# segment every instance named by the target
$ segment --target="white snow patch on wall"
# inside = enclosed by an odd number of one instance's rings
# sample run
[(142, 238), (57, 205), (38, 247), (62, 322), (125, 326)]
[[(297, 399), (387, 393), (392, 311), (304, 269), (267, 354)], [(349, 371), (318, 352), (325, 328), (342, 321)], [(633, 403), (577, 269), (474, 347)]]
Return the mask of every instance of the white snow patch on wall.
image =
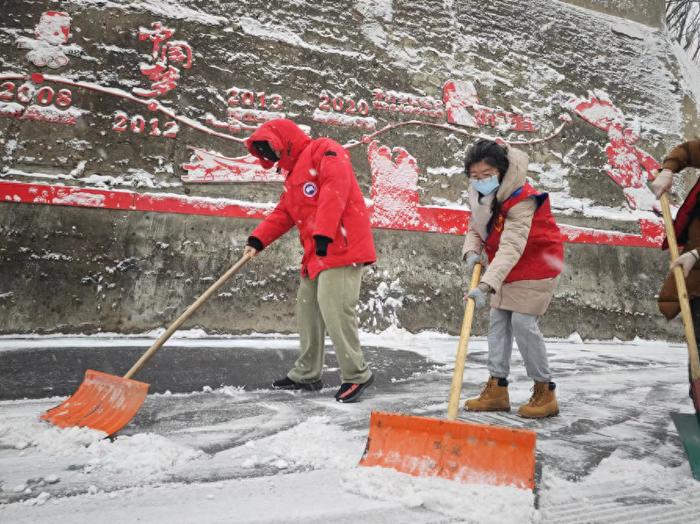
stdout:
[(90, 207), (101, 207), (104, 203), (105, 195), (79, 192), (75, 192), (61, 197), (57, 197), (52, 200), (52, 204), (63, 205), (87, 206)]
[(379, 47), (385, 47), (388, 40), (388, 36), (382, 25), (382, 21), (390, 23), (393, 19), (393, 4), (392, 0), (358, 0), (355, 5), (355, 9), (363, 15), (363, 21), (360, 29), (363, 35), (370, 41)]
[(613, 23), (611, 27), (612, 31), (616, 33), (624, 35), (634, 39), (643, 40), (649, 36), (649, 31), (642, 28), (645, 27), (639, 24), (621, 20)]
[(85, 6), (95, 6), (101, 8), (115, 8), (124, 10), (141, 9), (158, 16), (163, 16), (169, 18), (182, 19), (207, 25), (221, 25), (228, 22), (227, 18), (220, 16), (212, 15), (203, 11), (186, 7), (180, 2), (172, 0), (141, 0), (128, 2), (105, 0), (69, 0), (68, 3)]
[(321, 46), (308, 43), (286, 26), (279, 24), (263, 24), (253, 18), (245, 17), (241, 17), (238, 23), (245, 34), (263, 39), (277, 41), (290, 45), (315, 51), (325, 54), (336, 54), (348, 57), (365, 60), (371, 59), (371, 57), (361, 53), (353, 52), (327, 46)]
[(679, 64), (681, 71), (683, 80), (684, 88), (691, 93), (694, 99), (695, 99), (698, 115), (700, 115), (700, 65), (694, 63), (689, 56), (678, 43), (674, 42), (672, 44), (672, 49)]

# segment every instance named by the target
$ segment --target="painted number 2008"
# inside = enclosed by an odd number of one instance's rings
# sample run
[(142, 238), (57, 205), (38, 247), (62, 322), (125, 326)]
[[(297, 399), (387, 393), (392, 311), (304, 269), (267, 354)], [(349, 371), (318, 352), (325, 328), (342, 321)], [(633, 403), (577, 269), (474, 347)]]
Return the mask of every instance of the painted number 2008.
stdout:
[(176, 138), (179, 128), (176, 122), (172, 121), (165, 122), (163, 130), (160, 129), (160, 120), (156, 117), (152, 118), (147, 121), (142, 115), (134, 115), (130, 117), (127, 113), (121, 111), (117, 111), (114, 116), (114, 121), (111, 128), (118, 133), (129, 131), (136, 134), (145, 134), (152, 136), (170, 138)]
[(53, 104), (60, 108), (68, 108), (72, 103), (72, 92), (68, 89), (61, 89), (56, 93), (52, 87), (44, 86), (37, 90), (32, 84), (27, 83), (23, 84), (16, 89), (16, 85), (12, 82), (8, 81), (0, 84), (0, 101), (4, 101), (9, 102), (15, 100), (20, 103), (24, 104), (28, 104), (34, 101), (40, 105), (47, 106)]

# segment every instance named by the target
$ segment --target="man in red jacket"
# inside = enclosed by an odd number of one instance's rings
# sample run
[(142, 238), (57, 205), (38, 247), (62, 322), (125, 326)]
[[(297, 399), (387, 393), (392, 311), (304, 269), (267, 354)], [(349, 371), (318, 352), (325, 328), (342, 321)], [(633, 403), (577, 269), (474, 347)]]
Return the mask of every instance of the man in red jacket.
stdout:
[(301, 264), (301, 279), (297, 297), (297, 314), (300, 334), (301, 354), (285, 378), (273, 382), (273, 388), (317, 390), (322, 387), (321, 376), (323, 364), (325, 334), (327, 330), (334, 345), (342, 377), (342, 384), (335, 397), (338, 402), (356, 402), (374, 378), (365, 361), (359, 341), (356, 308), (359, 298), (363, 267), (376, 261), (376, 257), (368, 212), (348, 155), (341, 145), (328, 138), (311, 139), (292, 120), (276, 119), (265, 123), (246, 140), (248, 151), (259, 159), (265, 169), (276, 165), (286, 178), (279, 203), (269, 216), (255, 228), (248, 240), (245, 252), (255, 255), (296, 225), (304, 252)]

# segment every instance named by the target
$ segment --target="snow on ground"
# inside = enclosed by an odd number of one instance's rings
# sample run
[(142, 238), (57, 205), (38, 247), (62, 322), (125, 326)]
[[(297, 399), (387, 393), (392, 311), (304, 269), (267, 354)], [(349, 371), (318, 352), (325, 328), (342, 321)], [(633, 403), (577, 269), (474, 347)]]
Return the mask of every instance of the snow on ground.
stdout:
[[(370, 411), (377, 410), (443, 418), (457, 338), (435, 333), (412, 335), (394, 328), (381, 334), (361, 336), (371, 363), (385, 357), (391, 366), (377, 365), (377, 382), (360, 404), (342, 405), (333, 400), (333, 386), (316, 393), (283, 392), (254, 387), (256, 368), (250, 366), (250, 380), (188, 392), (151, 394), (133, 422), (114, 441), (88, 429), (58, 429), (38, 420), (39, 413), (59, 402), (62, 397), (0, 401), (0, 522), (93, 522), (97, 519), (124, 522), (343, 522), (554, 522), (690, 522), (700, 511), (694, 480), (668, 412), (692, 410), (687, 394), (684, 345), (645, 341), (583, 341), (575, 335), (567, 340), (550, 340), (548, 346), (557, 381), (561, 416), (539, 422), (520, 419), (512, 413), (460, 414), (462, 420), (536, 430), (537, 435), (538, 486), (534, 493), (509, 487), (466, 485), (435, 478), (415, 478), (389, 470), (357, 466), (365, 445)], [(5, 359), (50, 350), (53, 359), (74, 358), (72, 351), (119, 353), (131, 344), (146, 347), (158, 332), (140, 336), (0, 337), (0, 367)], [(230, 351), (239, 366), (267, 350), (293, 356), (299, 340), (289, 336), (210, 337), (199, 331), (184, 332), (173, 342), (204, 367), (207, 352)], [(486, 377), (486, 340), (478, 337), (471, 342), (462, 397), (474, 394)], [(512, 363), (511, 400), (515, 407), (528, 399), (530, 385), (517, 352)], [(430, 365), (416, 366), (417, 358)]]

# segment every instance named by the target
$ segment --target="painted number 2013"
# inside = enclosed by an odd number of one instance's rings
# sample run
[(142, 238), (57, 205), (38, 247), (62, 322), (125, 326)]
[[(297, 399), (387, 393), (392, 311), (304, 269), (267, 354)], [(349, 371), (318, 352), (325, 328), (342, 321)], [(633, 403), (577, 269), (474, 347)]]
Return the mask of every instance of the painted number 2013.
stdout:
[(277, 94), (268, 95), (264, 92), (256, 92), (249, 90), (244, 90), (233, 87), (227, 91), (228, 100), (227, 101), (229, 107), (256, 107), (262, 110), (280, 110), (283, 106), (282, 97)]
[(152, 118), (147, 121), (142, 115), (134, 115), (130, 117), (126, 112), (119, 111), (114, 114), (114, 121), (111, 128), (118, 133), (129, 131), (136, 134), (146, 134), (150, 136), (170, 138), (176, 138), (179, 129), (177, 123), (173, 121), (165, 121), (163, 130), (160, 129), (160, 120), (156, 117)]

